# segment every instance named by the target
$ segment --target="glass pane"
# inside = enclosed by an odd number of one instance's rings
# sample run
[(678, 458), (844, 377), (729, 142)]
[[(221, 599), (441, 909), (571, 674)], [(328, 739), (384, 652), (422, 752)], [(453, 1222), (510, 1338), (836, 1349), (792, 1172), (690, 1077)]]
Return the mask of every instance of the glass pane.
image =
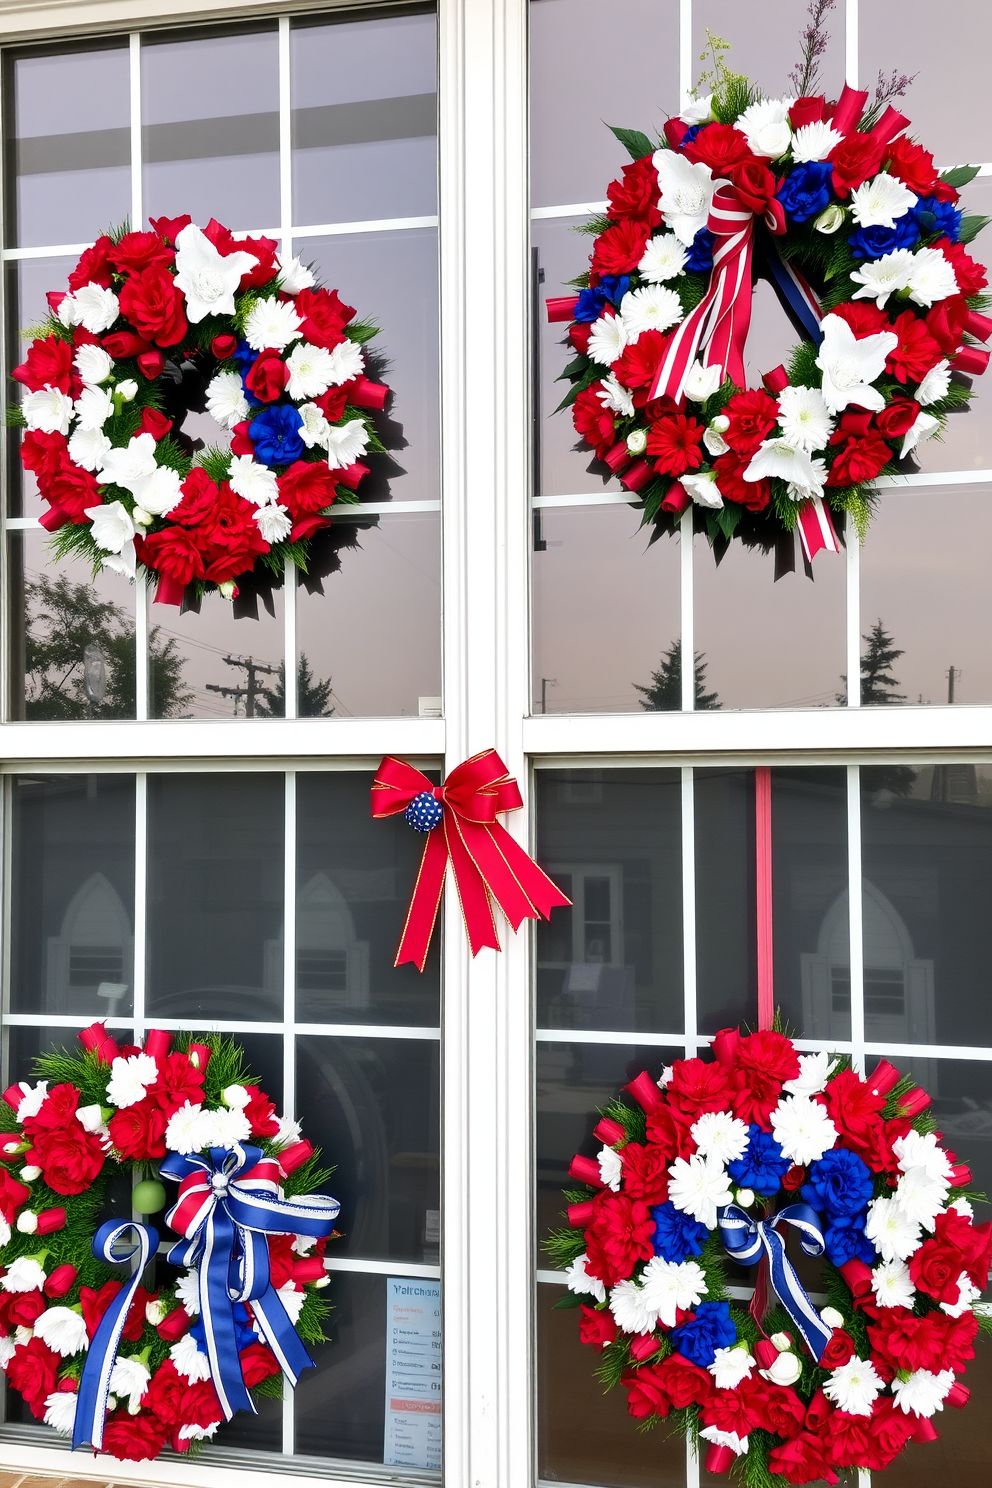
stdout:
[(282, 1018), (284, 782), (281, 774), (225, 774), (151, 775), (148, 780), (148, 907), (147, 1010), (172, 1018), (249, 1020)]
[(532, 686), (534, 712), (631, 712), (680, 707), (680, 618), (679, 541), (666, 536), (649, 547), (649, 533), (638, 530), (639, 515), (626, 507), (545, 508), (534, 513), (533, 604), (534, 653)]
[(204, 227), (212, 216), (233, 230), (272, 229), (279, 223), (279, 128), (278, 41), (275, 25), (264, 30), (241, 34), (216, 30), (181, 40), (143, 36), (141, 52), (143, 195), (146, 216), (191, 214), (193, 221)]
[(58, 777), (18, 776), (12, 783), (11, 1009), (18, 1012), (127, 1017), (132, 1007), (134, 944), (135, 786), (133, 775), (93, 775)]
[(683, 1027), (681, 851), (681, 782), (678, 770), (539, 770), (537, 776), (538, 859), (572, 901), (572, 909), (560, 908), (537, 926), (538, 1025), (543, 1028), (624, 1029), (678, 1033)]
[[(731, 44), (732, 51), (726, 61), (732, 69), (749, 77), (767, 97), (778, 98), (795, 92), (788, 79), (800, 53), (800, 34), (807, 21), (806, 6), (797, 7), (794, 0), (694, 0), (692, 11), (693, 81), (707, 68), (712, 69), (712, 59), (699, 60), (707, 45), (706, 28)], [(826, 25), (830, 40), (820, 64), (821, 74), (817, 91), (825, 92), (828, 98), (836, 98), (844, 82), (845, 66), (845, 34), (844, 5), (838, 4), (828, 13)]]
[(698, 770), (694, 770), (696, 890), (696, 956), (697, 1024), (700, 1032), (713, 1033), (721, 1028), (745, 1023), (756, 1027), (757, 989), (756, 944), (754, 771), (750, 770)]
[(800, 1037), (845, 1040), (850, 1039), (850, 951), (848, 915), (847, 814), (846, 772), (842, 769), (773, 769), (772, 774), (773, 917), (774, 937), (774, 996), (788, 1029)]
[(299, 1022), (418, 1024), (436, 1026), (439, 1022), (439, 932), (435, 936), (427, 969), (423, 975), (409, 964), (394, 969), (393, 963), (425, 841), (399, 816), (373, 822), (370, 816), (371, 773), (301, 772), (297, 776), (297, 972), (296, 1017)]
[(285, 709), (284, 675), (285, 633), (283, 588), (268, 589), (263, 581), (244, 576), (238, 581), (242, 592), (233, 604), (215, 592), (205, 596), (201, 609), (182, 612), (177, 606), (156, 603), (152, 587), (149, 591), (149, 717), (244, 718), (283, 716)]
[[(986, 703), (992, 700), (992, 593), (989, 588), (986, 557), (992, 538), (992, 483), (973, 488), (934, 488), (883, 493), (861, 556), (862, 703), (874, 705), (901, 702), (917, 704)], [(944, 515), (935, 520), (934, 505), (938, 501)]]
[[(300, 652), (300, 713), (343, 716), (436, 715), (441, 691), (440, 636), (440, 526), (437, 514), (403, 514), (400, 507), (368, 524), (342, 517), (314, 542), (309, 576), (301, 578), (297, 598), (297, 629)], [(323, 683), (331, 686), (324, 702)]]
[(427, 215), (436, 212), (436, 28), (434, 15), (413, 13), (370, 18), (343, 23), (295, 24), (291, 37), (294, 221), (303, 225)]
[(440, 494), (439, 463), (438, 274), (436, 229), (428, 228), (386, 233), (370, 233), (298, 239), (294, 249), (304, 262), (311, 264), (322, 285), (337, 289), (345, 302), (356, 307), (359, 318), (381, 326), (381, 333), (365, 346), (369, 377), (385, 381), (393, 391), (385, 415), (376, 417), (377, 433), (390, 454), (367, 461), (373, 472), (361, 482), (361, 501), (437, 500)]
[[(8, 311), (8, 355), (11, 368), (23, 360), (31, 339), (25, 333), (42, 322), (47, 314), (46, 292), (63, 286), (77, 261), (75, 257), (53, 257), (6, 264), (5, 292)], [(34, 474), (23, 469), (19, 456), (20, 432), (9, 428), (7, 432), (8, 510), (11, 516), (39, 516), (47, 507), (40, 496)], [(18, 388), (13, 401), (20, 401), (24, 389)]]
[[(536, 206), (603, 202), (608, 183), (629, 159), (606, 125), (616, 125), (658, 135), (667, 116), (678, 109), (678, 0), (611, 0), (608, 33), (603, 30), (604, 10), (598, 0), (533, 0), (530, 7), (532, 184), (532, 202)], [(636, 37), (636, 45), (623, 45), (623, 67), (597, 67), (595, 89), (576, 87), (576, 78), (587, 75), (600, 44), (613, 45), (612, 39)]]
[(819, 553), (813, 564), (813, 581), (804, 574), (801, 554), (797, 554), (797, 570), (774, 580), (775, 557), (733, 540), (718, 566), (705, 536), (695, 537), (695, 645), (708, 667), (707, 684), (725, 708), (804, 708), (834, 706), (844, 700), (846, 565), (845, 554)]
[(868, 1041), (992, 1046), (992, 1003), (989, 968), (992, 964), (992, 923), (988, 911), (992, 884), (992, 769), (970, 764), (862, 767), (862, 823), (864, 886), (865, 1028)]
[(123, 222), (130, 209), (130, 94), (128, 49), (125, 41), (91, 50), (77, 44), (67, 53), (44, 52), (17, 57), (8, 65), (7, 80), (12, 92), (12, 127), (7, 135), (8, 218), (5, 238), (8, 246), (30, 247), (88, 242), (111, 224)]
[(335, 1166), (330, 1189), (341, 1204), (340, 1240), (334, 1242), (334, 1255), (404, 1260), (437, 1265), (439, 1248), (439, 1045), (436, 1039), (371, 1039), (344, 1037), (301, 1036), (297, 1042), (297, 1109), (306, 1115), (307, 1136)]
[(88, 561), (53, 559), (48, 535), (40, 530), (10, 534), (9, 605), (10, 716), (32, 720), (71, 720), (133, 718), (135, 713), (135, 652), (134, 589), (119, 575), (103, 571), (94, 581)]

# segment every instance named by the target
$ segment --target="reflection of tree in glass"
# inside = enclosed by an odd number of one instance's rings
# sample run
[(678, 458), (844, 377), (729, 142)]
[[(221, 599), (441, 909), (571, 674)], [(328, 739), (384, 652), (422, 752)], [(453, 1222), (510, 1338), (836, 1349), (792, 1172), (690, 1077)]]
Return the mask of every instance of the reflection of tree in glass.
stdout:
[(867, 648), (861, 655), (861, 706), (882, 705), (905, 701), (905, 695), (895, 692), (900, 683), (889, 670), (893, 663), (904, 654), (904, 650), (893, 647), (893, 638), (885, 629), (880, 617), (867, 634), (862, 636)]
[[(99, 599), (90, 585), (73, 583), (65, 574), (55, 579), (42, 575), (25, 583), (26, 627), (25, 634), (26, 718), (44, 720), (134, 717), (135, 710), (136, 665), (134, 623), (120, 606)], [(156, 626), (148, 637), (153, 717), (176, 717), (192, 701), (193, 693), (183, 691), (183, 662), (175, 639), (162, 640)], [(106, 686), (100, 701), (93, 701), (93, 687), (87, 696), (84, 654), (88, 647), (100, 647), (106, 668)]]
[[(681, 639), (676, 639), (662, 656), (659, 669), (652, 673), (650, 686), (633, 684), (636, 690), (644, 695), (639, 706), (648, 711), (676, 711), (681, 709)], [(704, 653), (696, 652), (695, 657), (694, 684), (695, 688), (695, 709), (700, 710), (715, 710), (721, 707), (717, 692), (707, 693), (705, 689), (708, 664), (703, 659)]]
[[(322, 680), (313, 678), (308, 658), (301, 652), (298, 665), (297, 688), (298, 717), (329, 717), (336, 711), (331, 702), (332, 684), (331, 679)], [(259, 688), (255, 708), (256, 715), (267, 717), (285, 717), (285, 663), (280, 663), (274, 688)]]

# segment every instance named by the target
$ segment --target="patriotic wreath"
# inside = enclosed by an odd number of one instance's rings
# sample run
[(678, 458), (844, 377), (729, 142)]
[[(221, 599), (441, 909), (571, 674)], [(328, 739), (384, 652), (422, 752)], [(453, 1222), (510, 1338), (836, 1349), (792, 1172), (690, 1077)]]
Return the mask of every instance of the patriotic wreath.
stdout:
[[(547, 301), (550, 320), (571, 323), (567, 335), (575, 354), (561, 375), (573, 384), (560, 407), (570, 406), (576, 434), (643, 504), (643, 521), (670, 532), (693, 502), (696, 525), (720, 551), (735, 533), (751, 545), (770, 547), (781, 534), (799, 531), (807, 561), (821, 548), (839, 551), (833, 517), (852, 521), (862, 539), (871, 520), (874, 478), (895, 472), (921, 441), (941, 432), (949, 413), (967, 405), (971, 387), (953, 374), (983, 373), (990, 355), (975, 344), (992, 334), (992, 320), (983, 314), (987, 273), (964, 249), (989, 219), (961, 213), (958, 189), (978, 173), (965, 166), (938, 174), (931, 155), (905, 133), (909, 120), (890, 105), (867, 107), (868, 93), (845, 87), (836, 104), (822, 96), (764, 99), (744, 77), (717, 70), (718, 88), (666, 122), (659, 147), (637, 130), (613, 130), (634, 160), (608, 188), (608, 214), (582, 229), (595, 235), (589, 271), (572, 282), (579, 294)], [(764, 387), (747, 390), (744, 361), (755, 269), (768, 277), (802, 339), (788, 363), (764, 375)]]
[[(644, 1072), (625, 1088), (636, 1103), (614, 1102), (594, 1130), (604, 1145), (597, 1158), (575, 1156), (569, 1173), (582, 1187), (568, 1193), (570, 1227), (554, 1233), (548, 1248), (566, 1270), (569, 1294), (557, 1305), (581, 1307), (580, 1337), (600, 1354), (599, 1378), (626, 1388), (629, 1413), (647, 1426), (667, 1416), (680, 1431), (706, 1446), (705, 1468), (719, 1474), (733, 1466), (750, 1488), (837, 1480), (836, 1469), (884, 1469), (908, 1443), (936, 1439), (932, 1417), (946, 1405), (964, 1406), (970, 1393), (960, 1379), (986, 1315), (973, 1305), (989, 1276), (992, 1223), (974, 1224), (970, 1170), (944, 1148), (927, 1108), (931, 1098), (884, 1060), (865, 1080), (843, 1060), (822, 1053), (799, 1055), (789, 1038), (772, 1030), (744, 1036), (728, 1028), (713, 1038), (714, 1060), (677, 1060), (656, 1082)], [(788, 1256), (790, 1231), (807, 1257), (822, 1257), (822, 1284), (829, 1305), (815, 1308)], [(728, 1298), (727, 1261), (758, 1267), (751, 1308)]]
[[(117, 1045), (100, 1023), (81, 1032), (82, 1054), (52, 1051), (36, 1060), (37, 1083), (10, 1086), (0, 1105), (0, 1366), (33, 1415), (80, 1445), (125, 1461), (155, 1458), (167, 1444), (178, 1452), (194, 1451), (238, 1410), (255, 1411), (257, 1398), (281, 1396), (283, 1374), (295, 1385), (301, 1369), (312, 1365), (304, 1344), (323, 1341), (325, 1252), (340, 1205), (315, 1190), (327, 1176), (295, 1120), (277, 1116), (274, 1105), (244, 1068), (241, 1047), (219, 1036), (200, 1041), (151, 1030), (142, 1048)], [(112, 1202), (143, 1215), (156, 1214), (167, 1202), (162, 1178), (178, 1183), (178, 1195), (164, 1222), (181, 1237), (160, 1260), (158, 1230), (128, 1217), (105, 1219)], [(120, 1174), (135, 1182), (129, 1195), (111, 1187)], [(120, 1268), (131, 1263), (130, 1279), (120, 1280)]]
[[(353, 503), (367, 468), (361, 457), (383, 450), (369, 414), (383, 408), (389, 388), (366, 377), (363, 344), (378, 333), (332, 290), (316, 287), (314, 273), (297, 259), (282, 264), (271, 238), (237, 238), (213, 219), (203, 231), (186, 217), (151, 219), (151, 232), (110, 232), (85, 251), (69, 278), (69, 291), (49, 293), (50, 318), (36, 331), (25, 361), (11, 374), (25, 389), (12, 421), (25, 429), (20, 454), (48, 505), (41, 524), (54, 534), (57, 555), (73, 554), (134, 579), (138, 564), (157, 577), (157, 600), (178, 605), (216, 587), (226, 599), (237, 596), (237, 578), (259, 568), (278, 579), (289, 562), (306, 572), (310, 541), (335, 503)], [(189, 410), (206, 411), (231, 435), (230, 448), (199, 449), (180, 429)]]

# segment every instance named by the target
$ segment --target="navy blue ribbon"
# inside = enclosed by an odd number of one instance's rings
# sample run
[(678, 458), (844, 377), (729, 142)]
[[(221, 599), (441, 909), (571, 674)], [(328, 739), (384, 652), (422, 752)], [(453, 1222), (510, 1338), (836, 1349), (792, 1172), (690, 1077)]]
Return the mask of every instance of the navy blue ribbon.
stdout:
[(785, 1208), (767, 1220), (757, 1220), (733, 1203), (718, 1210), (718, 1224), (725, 1247), (732, 1259), (744, 1265), (754, 1265), (767, 1255), (772, 1288), (802, 1336), (814, 1358), (819, 1361), (832, 1333), (819, 1316), (786, 1254), (785, 1239), (778, 1232), (778, 1225), (792, 1226), (800, 1233), (802, 1250), (810, 1257), (818, 1257), (824, 1253), (824, 1239), (819, 1215), (807, 1203), (796, 1203)]
[(778, 242), (768, 234), (764, 234), (765, 260), (774, 286), (802, 328), (817, 347), (822, 343), (823, 335), (818, 304), (813, 292), (802, 277), (783, 257)]
[[(135, 1262), (131, 1276), (109, 1305), (90, 1344), (78, 1390), (72, 1440), (72, 1450), (89, 1444), (97, 1451), (102, 1445), (110, 1381), (127, 1316), (149, 1257), (155, 1253), (158, 1243), (157, 1233), (146, 1225), (133, 1221), (110, 1220), (101, 1225), (92, 1243), (93, 1254), (99, 1260), (118, 1265)], [(137, 1240), (129, 1247), (119, 1243), (128, 1231), (134, 1231)]]

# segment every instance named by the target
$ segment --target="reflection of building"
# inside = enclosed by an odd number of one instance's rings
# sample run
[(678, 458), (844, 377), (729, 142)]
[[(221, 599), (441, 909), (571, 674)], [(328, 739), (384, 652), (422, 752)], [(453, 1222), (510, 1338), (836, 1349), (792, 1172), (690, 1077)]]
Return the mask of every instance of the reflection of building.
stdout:
[(113, 1015), (130, 987), (133, 974), (133, 934), (129, 913), (115, 888), (101, 872), (95, 872), (86, 879), (72, 898), (64, 915), (59, 935), (48, 938), (46, 963), (47, 1005), (50, 1011), (60, 1013), (86, 1013), (92, 1010), (94, 994), (107, 998), (107, 1013)]
[[(326, 872), (318, 871), (298, 890), (296, 933), (297, 988), (301, 1004), (316, 1000), (322, 1009), (366, 1008), (369, 1000), (369, 942), (358, 940), (352, 912), (342, 892)], [(265, 986), (279, 989), (283, 983), (283, 943), (281, 938), (265, 942)]]

